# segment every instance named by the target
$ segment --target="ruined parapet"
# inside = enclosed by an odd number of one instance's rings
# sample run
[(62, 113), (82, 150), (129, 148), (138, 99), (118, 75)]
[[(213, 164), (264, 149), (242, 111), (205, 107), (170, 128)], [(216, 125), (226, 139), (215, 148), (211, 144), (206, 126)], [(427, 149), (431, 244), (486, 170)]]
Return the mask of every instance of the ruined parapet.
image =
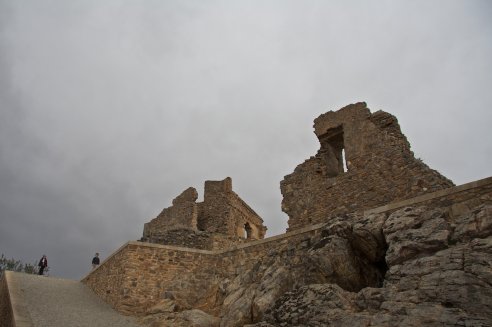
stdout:
[(142, 241), (161, 244), (174, 245), (204, 249), (215, 249), (222, 248), (246, 241), (264, 238), (266, 229), (260, 216), (233, 191), (232, 191), (232, 179), (228, 177), (221, 181), (205, 181), (204, 202), (196, 203), (198, 195), (195, 189), (190, 187), (172, 201), (173, 205), (165, 209), (152, 221), (144, 225), (144, 231)]
[(232, 182), (231, 178), (226, 178), (221, 181), (205, 181), (204, 190), (204, 201), (199, 204), (199, 212), (200, 218), (198, 226), (199, 230), (214, 232), (225, 234), (232, 235), (235, 234), (230, 226), (230, 214), (229, 199), (232, 193)]
[(189, 230), (193, 231), (197, 230), (198, 209), (196, 202), (198, 195), (196, 189), (190, 187), (184, 191), (172, 201), (172, 206), (164, 209), (159, 215), (144, 226), (143, 240), (148, 240), (157, 237), (162, 236), (163, 232), (174, 230)]
[(266, 229), (260, 216), (235, 193), (232, 189), (232, 179), (228, 177), (221, 181), (206, 181), (205, 185), (204, 202), (199, 204), (199, 219), (198, 226), (199, 230), (214, 232), (249, 239), (262, 239), (266, 233)]
[(292, 174), (286, 176), (281, 183), (281, 191), (283, 195), (282, 210), (289, 215), (289, 230), (325, 221), (331, 216), (362, 210), (413, 197), (452, 186), (452, 182), (415, 157), (406, 138), (401, 132), (397, 119), (392, 115), (382, 111), (371, 113), (365, 103), (357, 103), (345, 107), (335, 112), (329, 111), (314, 120), (314, 131), (320, 142), (320, 148), (317, 154), (298, 166)]

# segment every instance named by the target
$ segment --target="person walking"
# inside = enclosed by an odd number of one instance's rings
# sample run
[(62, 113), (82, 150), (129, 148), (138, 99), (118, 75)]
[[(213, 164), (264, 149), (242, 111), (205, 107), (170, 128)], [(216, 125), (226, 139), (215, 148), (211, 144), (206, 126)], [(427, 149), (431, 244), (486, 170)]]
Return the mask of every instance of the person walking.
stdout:
[(47, 259), (46, 255), (43, 255), (38, 264), (39, 268), (39, 272), (38, 273), (39, 275), (43, 275), (44, 271), (44, 270), (48, 265)]
[(100, 253), (96, 253), (92, 260), (92, 268), (94, 269), (98, 267), (100, 263), (99, 254)]

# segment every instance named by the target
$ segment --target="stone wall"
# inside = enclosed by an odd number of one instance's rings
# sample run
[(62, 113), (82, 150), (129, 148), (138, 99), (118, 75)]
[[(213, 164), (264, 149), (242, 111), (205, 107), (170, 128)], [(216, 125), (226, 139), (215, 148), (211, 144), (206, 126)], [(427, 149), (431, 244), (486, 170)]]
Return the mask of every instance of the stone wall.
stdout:
[(281, 257), (289, 253), (305, 249), (309, 239), (320, 233), (321, 224), (303, 228), (291, 233), (281, 235), (261, 240), (250, 242), (235, 246), (225, 250), (215, 252), (220, 258), (220, 262), (222, 267), (221, 271), (227, 272), (224, 274), (229, 278), (233, 278), (241, 272), (249, 270), (260, 262), (266, 257), (277, 256)]
[(230, 221), (234, 222), (233, 227), (235, 234), (240, 237), (252, 240), (263, 239), (265, 235), (267, 228), (263, 225), (263, 221), (257, 213), (245, 202), (239, 197), (236, 193), (232, 192), (228, 200), (231, 218)]
[(232, 236), (224, 234), (197, 230), (184, 229), (162, 230), (148, 238), (144, 238), (140, 241), (166, 245), (179, 246), (198, 249), (209, 250), (216, 250), (228, 248), (236, 244), (245, 243), (247, 239), (237, 236)]
[[(231, 301), (227, 289), (238, 278), (242, 284), (248, 284), (244, 279), (244, 273), (257, 271), (261, 263), (283, 261), (289, 263), (289, 272), (296, 268), (305, 271), (298, 280), (292, 281), (291, 286), (305, 278), (313, 278), (312, 268), (305, 259), (313, 254), (313, 242), (323, 240), (325, 223), (306, 227), (281, 235), (261, 240), (235, 245), (228, 249), (208, 251), (138, 242), (127, 243), (86, 277), (83, 281), (105, 300), (122, 313), (137, 315), (145, 315), (155, 305), (162, 301), (170, 300), (176, 306), (175, 310), (199, 309), (215, 316), (223, 316), (224, 321), (240, 319), (230, 314), (235, 311), (221, 312), (223, 304)], [(451, 217), (460, 215), (478, 204), (492, 204), (492, 177), (472, 183), (424, 195), (426, 198), (418, 197), (390, 207), (376, 208), (366, 212), (352, 215), (358, 224), (366, 224), (383, 212), (387, 215), (400, 207), (424, 204), (445, 207), (450, 213)], [(377, 279), (362, 281), (356, 290), (364, 286), (377, 286)], [(364, 271), (368, 274), (367, 266)]]
[(13, 319), (12, 305), (10, 299), (9, 291), (8, 287), (5, 272), (0, 277), (0, 319), (1, 325), (7, 327), (14, 326)]
[(196, 204), (197, 194), (195, 189), (190, 187), (173, 200), (173, 205), (163, 210), (159, 215), (144, 225), (142, 241), (160, 244), (179, 245), (202, 249), (215, 249), (222, 245), (227, 246), (233, 243), (241, 243), (245, 240), (263, 239), (267, 229), (263, 224), (262, 218), (232, 190), (232, 181), (229, 177), (221, 181), (205, 181), (204, 201)]
[(458, 215), (469, 210), (471, 208), (483, 204), (492, 204), (492, 198), (490, 194), (492, 193), (492, 177), (484, 179), (430, 193), (429, 193), (413, 198), (367, 210), (364, 213), (365, 216), (384, 212), (389, 213), (406, 206), (422, 205), (430, 207), (450, 207), (450, 214)]
[(231, 209), (229, 205), (229, 199), (232, 192), (232, 182), (230, 178), (227, 178), (222, 181), (206, 181), (204, 189), (204, 201), (199, 204), (199, 212), (200, 218), (198, 226), (200, 230), (229, 235), (236, 235), (236, 231), (234, 229), (234, 223), (231, 219)]
[(376, 207), (453, 186), (452, 182), (427, 166), (420, 160), (415, 158), (406, 137), (401, 133), (396, 117), (382, 111), (371, 113), (365, 103), (357, 103), (343, 108), (335, 112), (330, 111), (318, 117), (314, 122), (314, 129), (320, 143), (320, 148), (317, 154), (298, 166), (292, 174), (286, 176), (281, 183), (281, 191), (283, 195), (282, 210), (289, 215), (289, 231), (308, 225), (326, 221), (327, 217)]
[[(83, 281), (90, 287), (102, 298), (121, 313), (141, 315), (145, 313), (148, 308), (162, 299), (170, 298), (177, 301), (184, 308), (191, 306), (196, 307), (202, 307), (200, 300), (205, 297), (201, 292), (208, 292), (210, 283), (214, 280), (216, 263), (217, 259), (208, 251), (138, 242), (129, 242), (121, 248), (87, 276)], [(193, 296), (188, 295), (193, 292)]]
[[(263, 224), (262, 218), (232, 190), (232, 181), (229, 177), (221, 181), (205, 181), (204, 202), (199, 204), (199, 229), (201, 230), (253, 239), (259, 239), (263, 238), (266, 232), (266, 228)], [(250, 229), (247, 234), (245, 228), (246, 224)]]
[(144, 225), (144, 229), (143, 238), (149, 239), (161, 237), (165, 232), (177, 229), (182, 229), (197, 230), (198, 210), (197, 204), (195, 202), (198, 197), (197, 191), (194, 188), (190, 187), (172, 201), (172, 206), (164, 209), (157, 217)]
[(210, 251), (139, 242), (129, 242), (123, 246), (87, 276), (82, 280), (102, 298), (121, 313), (135, 315), (144, 315), (156, 304), (164, 300), (171, 300), (178, 305), (180, 310), (196, 308), (215, 315), (219, 314), (220, 305), (223, 300), (223, 294), (221, 287), (225, 280), (232, 280), (243, 271), (250, 269), (265, 256), (281, 253), (291, 252), (304, 246), (302, 240), (318, 233), (319, 225), (299, 230), (288, 235), (284, 235), (237, 245), (227, 250)]
[[(130, 281), (132, 275), (137, 275), (138, 273), (130, 268), (132, 259), (128, 256), (131, 249), (127, 244), (124, 245), (109, 257), (99, 266), (89, 274), (89, 275), (85, 280), (88, 286), (92, 288), (94, 292), (108, 303), (121, 312), (132, 312), (133, 306), (129, 297), (127, 289), (128, 289), (127, 285)], [(94, 285), (98, 285), (98, 287), (94, 287)]]
[[(253, 321), (260, 321), (268, 307), (273, 305), (274, 300), (295, 287), (319, 283), (335, 283), (347, 291), (356, 292), (366, 287), (380, 287), (382, 278), (387, 268), (381, 258), (386, 257), (392, 265), (400, 255), (394, 256), (395, 251), (403, 251), (393, 239), (388, 252), (378, 244), (386, 244), (381, 235), (384, 222), (392, 212), (402, 207), (426, 204), (442, 209), (439, 217), (428, 216), (436, 220), (444, 214), (447, 220), (457, 222), (456, 217), (463, 217), (475, 206), (492, 204), (492, 177), (483, 180), (431, 193), (395, 204), (345, 216), (333, 217), (329, 222), (300, 228), (282, 235), (232, 246), (227, 249), (209, 251), (137, 242), (129, 242), (83, 279), (85, 283), (120, 312), (133, 315), (146, 315), (161, 303), (172, 303), (172, 311), (199, 309), (212, 315), (222, 317), (222, 326), (238, 326)], [(454, 232), (458, 240), (465, 239), (471, 225), (464, 227), (458, 224), (457, 230), (464, 230), (463, 235)], [(483, 227), (477, 226), (476, 231)]]
[(145, 317), (142, 321), (149, 326), (190, 326), (189, 316), (198, 314), (214, 322), (204, 325), (239, 326), (254, 323), (259, 327), (278, 325), (285, 326), (326, 325), (336, 321), (342, 326), (393, 325), (411, 325), (414, 318), (422, 325), (428, 322), (456, 325), (480, 325), (484, 321), (492, 321), (492, 289), (486, 281), (490, 279), (490, 259), (492, 252), (492, 178), (454, 187), (452, 182), (414, 157), (395, 117), (382, 111), (371, 113), (364, 103), (357, 103), (319, 116), (313, 124), (321, 146), (317, 154), (300, 165), (281, 182), (282, 208), (289, 216), (288, 233), (263, 240), (266, 229), (261, 218), (233, 191), (231, 178), (205, 182), (204, 202), (196, 203), (196, 190), (189, 188), (173, 201), (173, 205), (145, 226), (142, 240), (166, 245), (130, 241), (82, 280), (120, 312)]

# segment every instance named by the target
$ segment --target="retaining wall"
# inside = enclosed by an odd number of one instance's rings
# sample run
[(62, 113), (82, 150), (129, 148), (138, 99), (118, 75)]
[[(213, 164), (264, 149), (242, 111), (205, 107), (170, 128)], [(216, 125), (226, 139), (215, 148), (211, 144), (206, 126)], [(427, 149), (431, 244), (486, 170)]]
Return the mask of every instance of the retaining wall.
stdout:
[(12, 304), (11, 304), (9, 291), (5, 273), (3, 273), (0, 279), (0, 321), (2, 322), (2, 326), (8, 327), (13, 326), (13, 319)]
[[(226, 250), (211, 251), (138, 242), (128, 242), (82, 280), (101, 297), (122, 313), (136, 315), (144, 314), (147, 309), (162, 299), (169, 298), (184, 307), (199, 308), (212, 314), (217, 314), (217, 305), (221, 300), (220, 280), (232, 279), (242, 271), (247, 270), (267, 256), (285, 256), (291, 251), (299, 251), (309, 247), (310, 239), (320, 232), (325, 223), (321, 223), (292, 231), (281, 235), (237, 245)], [(450, 213), (458, 214), (480, 203), (492, 203), (492, 177), (439, 191), (407, 200), (393, 203), (359, 213), (365, 216), (376, 213), (390, 212), (405, 206), (424, 205), (450, 208)]]
[(12, 274), (16, 273), (9, 271), (4, 271), (0, 279), (0, 326), (5, 327), (35, 327), (25, 304), (22, 300), (22, 291), (18, 285), (14, 282)]

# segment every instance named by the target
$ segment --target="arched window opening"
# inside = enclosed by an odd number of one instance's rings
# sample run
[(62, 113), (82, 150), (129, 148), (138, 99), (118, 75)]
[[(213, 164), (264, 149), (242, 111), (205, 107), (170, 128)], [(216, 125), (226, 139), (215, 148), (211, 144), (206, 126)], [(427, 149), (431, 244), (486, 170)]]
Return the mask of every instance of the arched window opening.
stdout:
[(246, 239), (251, 239), (252, 237), (252, 229), (250, 225), (248, 224), (250, 223), (246, 223), (244, 226), (244, 229), (246, 233)]

